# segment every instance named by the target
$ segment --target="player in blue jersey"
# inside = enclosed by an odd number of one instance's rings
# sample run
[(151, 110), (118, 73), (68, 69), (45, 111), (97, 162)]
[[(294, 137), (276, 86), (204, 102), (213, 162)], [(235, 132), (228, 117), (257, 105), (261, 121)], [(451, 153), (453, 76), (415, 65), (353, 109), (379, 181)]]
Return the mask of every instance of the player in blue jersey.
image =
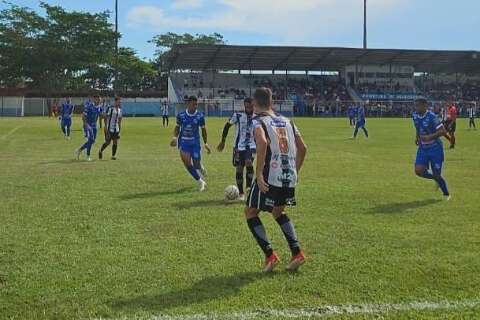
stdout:
[(70, 139), (71, 135), (72, 116), (73, 114), (74, 109), (74, 105), (70, 103), (72, 102), (68, 98), (65, 103), (62, 104), (59, 111), (60, 117), (61, 129), (66, 139)]
[(247, 193), (252, 184), (254, 176), (254, 170), (253, 163), (256, 152), (256, 145), (254, 139), (254, 135), (253, 116), (254, 112), (253, 101), (250, 97), (244, 100), (244, 112), (235, 112), (229, 121), (225, 124), (222, 135), (221, 141), (217, 148), (220, 153), (225, 149), (225, 143), (230, 127), (234, 125), (236, 126), (233, 151), (233, 164), (236, 169), (236, 180), (239, 191), (239, 200), (241, 201), (245, 200), (243, 173), (246, 166), (246, 181)]
[(356, 121), (355, 128), (352, 139), (356, 139), (359, 129), (362, 129), (367, 139), (369, 136), (368, 132), (367, 130), (365, 126), (366, 126), (366, 120), (365, 107), (363, 106), (358, 106), (356, 109)]
[(427, 111), (428, 103), (426, 99), (421, 98), (416, 100), (415, 106), (416, 110), (413, 114), (413, 120), (416, 131), (416, 142), (418, 148), (415, 165), (415, 172), (417, 176), (427, 179), (434, 180), (443, 193), (446, 199), (450, 201), (450, 194), (445, 180), (442, 176), (442, 170), (444, 159), (444, 154), (443, 145), (440, 138), (446, 134), (446, 129), (438, 117), (431, 111)]
[(91, 161), (91, 149), (96, 140), (97, 132), (97, 122), (101, 113), (101, 108), (98, 107), (100, 99), (98, 96), (95, 96), (92, 103), (91, 99), (85, 103), (84, 110), (82, 117), (85, 136), (87, 140), (80, 148), (75, 151), (75, 156), (78, 160), (82, 151), (86, 150), (87, 157), (87, 161)]
[(197, 98), (194, 96), (190, 96), (187, 101), (187, 109), (177, 115), (177, 123), (174, 132), (174, 136), (170, 144), (173, 147), (178, 146), (180, 153), (180, 157), (186, 168), (191, 175), (198, 183), (200, 191), (204, 191), (206, 186), (204, 179), (206, 172), (201, 163), (201, 153), (200, 130), (201, 128), (203, 141), (208, 154), (210, 154), (211, 150), (207, 142), (207, 132), (205, 122), (205, 117), (203, 113), (197, 110)]
[(347, 110), (347, 115), (349, 119), (349, 122), (350, 126), (355, 126), (356, 121), (355, 116), (356, 118), (356, 107), (354, 105), (350, 105)]

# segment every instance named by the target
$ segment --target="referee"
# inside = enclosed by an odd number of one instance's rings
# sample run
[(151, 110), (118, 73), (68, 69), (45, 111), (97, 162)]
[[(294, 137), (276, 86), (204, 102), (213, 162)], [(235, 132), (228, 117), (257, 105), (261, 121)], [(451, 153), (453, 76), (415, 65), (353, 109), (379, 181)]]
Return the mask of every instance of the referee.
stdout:
[(113, 140), (112, 151), (112, 155), (111, 160), (116, 160), (116, 154), (118, 146), (118, 141), (120, 137), (122, 118), (123, 117), (121, 107), (121, 97), (115, 97), (114, 106), (109, 106), (105, 113), (105, 143), (103, 144), (99, 153), (99, 159), (103, 159), (103, 152), (110, 144)]

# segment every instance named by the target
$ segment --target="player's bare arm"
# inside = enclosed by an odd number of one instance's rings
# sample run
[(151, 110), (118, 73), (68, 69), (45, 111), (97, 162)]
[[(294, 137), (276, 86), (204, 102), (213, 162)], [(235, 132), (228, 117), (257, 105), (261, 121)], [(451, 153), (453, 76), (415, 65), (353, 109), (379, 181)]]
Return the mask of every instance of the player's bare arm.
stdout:
[(232, 125), (230, 122), (227, 122), (224, 127), (222, 134), (222, 138), (221, 141), (217, 147), (217, 149), (220, 153), (221, 152), (224, 150), (225, 146), (226, 139), (228, 135), (229, 130)]
[(439, 138), (446, 135), (447, 133), (447, 132), (444, 126), (442, 126), (433, 134), (420, 136), (421, 141), (425, 142), (429, 142)]
[(299, 173), (303, 165), (306, 155), (307, 151), (307, 147), (302, 137), (298, 135), (295, 136), (295, 141), (297, 150), (296, 163), (296, 167), (297, 173)]
[(209, 154), (211, 153), (211, 149), (209, 145), (208, 144), (208, 139), (207, 130), (205, 126), (201, 128), (202, 132), (202, 136), (207, 154)]
[(174, 129), (174, 131), (172, 139), (170, 143), (171, 148), (172, 147), (176, 147), (177, 146), (177, 142), (180, 130), (180, 126), (179, 125), (175, 125), (177, 126)]
[(257, 183), (261, 191), (264, 193), (268, 192), (269, 188), (267, 183), (264, 180), (263, 174), (263, 170), (265, 163), (267, 147), (268, 142), (263, 128), (259, 127), (255, 129), (255, 138), (257, 150), (257, 156), (256, 171)]

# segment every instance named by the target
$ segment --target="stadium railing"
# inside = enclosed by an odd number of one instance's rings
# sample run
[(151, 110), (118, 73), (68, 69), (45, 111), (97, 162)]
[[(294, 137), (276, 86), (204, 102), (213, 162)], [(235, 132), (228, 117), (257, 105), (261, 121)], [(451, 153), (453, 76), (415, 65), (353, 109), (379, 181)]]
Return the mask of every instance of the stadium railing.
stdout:
[[(315, 117), (345, 117), (349, 106), (358, 104), (352, 101), (304, 101), (300, 109), (293, 100), (277, 100), (274, 106), (278, 112), (290, 117), (294, 116)], [(28, 116), (52, 116), (53, 105), (60, 105), (63, 100), (56, 98), (12, 97), (0, 97), (0, 116), (11, 116), (15, 117)], [(123, 111), (126, 116), (138, 117), (161, 116), (163, 111), (161, 107), (167, 99), (155, 98), (124, 98), (122, 101)], [(368, 117), (410, 117), (414, 107), (414, 101), (369, 101), (367, 105), (366, 112)], [(234, 112), (243, 110), (243, 99), (198, 99), (198, 108), (209, 117), (230, 117)], [(457, 101), (455, 103), (461, 117), (466, 117), (470, 106), (475, 106), (480, 113), (480, 101)], [(185, 109), (185, 102), (169, 103), (169, 115), (173, 116)], [(76, 106), (75, 113), (82, 113), (85, 97), (74, 97), (71, 102)], [(444, 108), (448, 103), (444, 101), (434, 101), (430, 104)]]

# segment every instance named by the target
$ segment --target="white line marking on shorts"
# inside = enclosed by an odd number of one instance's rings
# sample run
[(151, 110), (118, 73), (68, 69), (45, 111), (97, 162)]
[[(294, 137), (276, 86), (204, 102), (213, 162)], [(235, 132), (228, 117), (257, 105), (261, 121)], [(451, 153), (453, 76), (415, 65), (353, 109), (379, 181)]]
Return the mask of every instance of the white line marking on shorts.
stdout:
[(382, 314), (394, 312), (423, 311), (453, 311), (463, 309), (467, 309), (480, 307), (480, 300), (466, 300), (464, 301), (419, 302), (382, 304), (359, 304), (337, 305), (328, 305), (309, 308), (295, 309), (268, 309), (253, 311), (237, 312), (221, 314), (214, 313), (210, 314), (172, 315), (162, 315), (147, 317), (132, 316), (134, 317), (124, 317), (115, 319), (103, 318), (96, 318), (92, 320), (170, 320), (218, 320), (222, 319), (231, 320), (247, 320), (259, 318), (273, 318), (271, 319), (284, 318), (294, 319), (301, 318), (319, 318), (349, 315)]

